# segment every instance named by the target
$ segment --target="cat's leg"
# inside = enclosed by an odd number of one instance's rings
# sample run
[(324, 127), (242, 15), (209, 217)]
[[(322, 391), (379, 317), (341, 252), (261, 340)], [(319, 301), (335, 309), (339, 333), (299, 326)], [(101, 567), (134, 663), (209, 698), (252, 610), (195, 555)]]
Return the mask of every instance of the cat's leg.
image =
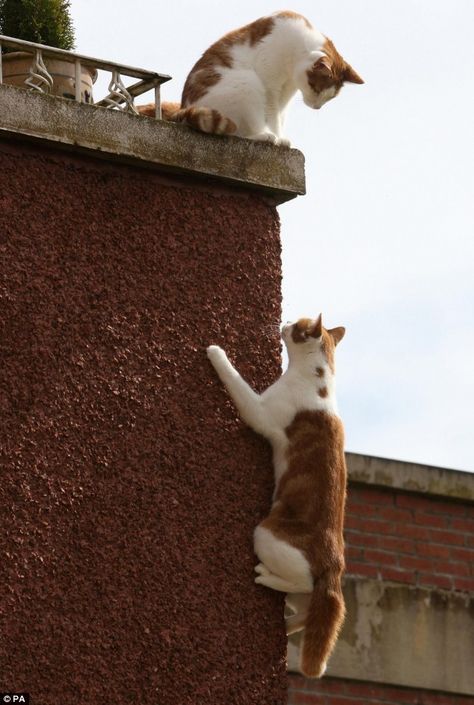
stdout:
[(254, 71), (246, 71), (242, 73), (242, 78), (245, 74), (245, 86), (246, 92), (245, 99), (245, 112), (242, 116), (241, 123), (242, 135), (254, 140), (277, 143), (278, 135), (268, 123), (266, 111), (266, 101), (265, 88), (261, 80)]
[(265, 89), (260, 79), (254, 71), (249, 69), (233, 69), (228, 71), (220, 81), (209, 89), (205, 95), (194, 104), (219, 110), (225, 116), (233, 120), (237, 127), (236, 135), (260, 141), (276, 142), (277, 136), (267, 126), (265, 114)]
[(289, 636), (302, 630), (305, 628), (306, 616), (308, 615), (302, 615), (296, 614), (290, 616), (285, 619), (286, 635)]
[(266, 120), (268, 128), (276, 135), (276, 144), (286, 147), (291, 147), (291, 141), (282, 135), (283, 131), (284, 115), (283, 111), (280, 107), (279, 102), (276, 97), (270, 96), (267, 95), (266, 106)]
[(307, 560), (301, 551), (287, 542), (276, 537), (272, 531), (259, 524), (254, 531), (254, 550), (266, 570), (259, 569), (255, 582), (280, 591), (295, 593), (312, 593), (314, 584), (311, 570)]
[(290, 608), (294, 613), (285, 617), (286, 629), (287, 636), (288, 635), (295, 633), (304, 629), (308, 613), (309, 605), (311, 598), (311, 594), (289, 593), (286, 599), (286, 606)]
[(251, 388), (243, 379), (238, 372), (229, 361), (225, 352), (218, 346), (212, 345), (207, 348), (207, 354), (210, 361), (234, 402), (241, 417), (253, 430), (265, 436), (268, 436), (268, 426), (263, 409), (260, 396), (255, 392)]
[(287, 593), (290, 592), (295, 592), (300, 589), (301, 586), (271, 573), (267, 573), (269, 574), (260, 575), (255, 578), (255, 583), (268, 587), (275, 590)]

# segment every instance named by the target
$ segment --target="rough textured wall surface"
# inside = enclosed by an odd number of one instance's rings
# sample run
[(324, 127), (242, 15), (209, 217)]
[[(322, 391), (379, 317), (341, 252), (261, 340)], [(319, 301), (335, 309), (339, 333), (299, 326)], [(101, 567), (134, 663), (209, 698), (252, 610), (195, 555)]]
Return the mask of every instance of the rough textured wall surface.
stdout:
[(270, 327), (280, 318), (280, 251), (277, 212), (255, 195), (166, 182), (155, 173), (22, 145), (0, 143), (0, 267), (2, 271), (0, 315), (1, 508), (2, 576), (0, 583), (0, 690), (30, 691), (33, 705), (129, 705), (281, 705), (286, 701), (285, 645), (281, 595), (253, 584), (252, 530), (269, 506), (272, 488), (271, 456), (266, 443), (241, 424), (204, 354), (208, 343), (221, 343), (249, 381), (261, 390), (279, 374), (279, 340)]

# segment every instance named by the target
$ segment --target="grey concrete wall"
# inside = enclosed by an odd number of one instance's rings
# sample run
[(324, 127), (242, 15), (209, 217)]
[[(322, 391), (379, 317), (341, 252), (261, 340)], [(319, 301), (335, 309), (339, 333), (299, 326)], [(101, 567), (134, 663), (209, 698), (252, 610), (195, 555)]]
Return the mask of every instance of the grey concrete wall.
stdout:
[[(474, 600), (472, 595), (432, 590), (357, 578), (346, 578), (344, 589), (347, 611), (346, 621), (328, 669), (328, 675), (349, 679), (369, 681), (464, 694), (474, 694)], [(288, 654), (290, 670), (298, 670), (298, 639), (290, 641)]]
[(213, 180), (217, 183), (260, 190), (275, 205), (305, 192), (304, 157), (298, 150), (278, 147), (270, 144), (234, 137), (221, 137), (208, 135), (192, 130), (186, 126), (84, 104), (61, 98), (42, 95), (7, 85), (0, 85), (0, 133), (7, 137), (18, 135), (40, 141), (91, 153), (96, 158), (101, 156), (166, 172)]

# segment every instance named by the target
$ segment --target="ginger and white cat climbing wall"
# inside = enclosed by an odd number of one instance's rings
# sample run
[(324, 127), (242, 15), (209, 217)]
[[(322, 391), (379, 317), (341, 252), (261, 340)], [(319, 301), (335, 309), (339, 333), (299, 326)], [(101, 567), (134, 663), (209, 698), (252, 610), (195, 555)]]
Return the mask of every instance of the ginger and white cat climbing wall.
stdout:
[(345, 615), (341, 583), (344, 566), (343, 524), (346, 490), (346, 473), (343, 424), (338, 414), (335, 392), (335, 348), (345, 334), (345, 328), (324, 329), (321, 316), (316, 320), (302, 319), (283, 328), (282, 337), (288, 351), (289, 363), (287, 371), (261, 395), (253, 391), (234, 368), (221, 348), (212, 344), (208, 349), (208, 357), (233, 400), (243, 420), (253, 429), (269, 440), (273, 450), (275, 488), (272, 507), (269, 514), (254, 530), (254, 548), (258, 558), (256, 583), (286, 593), (287, 607), (293, 614), (286, 619), (287, 635), (302, 630), (301, 671), (311, 677), (320, 677), (324, 672)]

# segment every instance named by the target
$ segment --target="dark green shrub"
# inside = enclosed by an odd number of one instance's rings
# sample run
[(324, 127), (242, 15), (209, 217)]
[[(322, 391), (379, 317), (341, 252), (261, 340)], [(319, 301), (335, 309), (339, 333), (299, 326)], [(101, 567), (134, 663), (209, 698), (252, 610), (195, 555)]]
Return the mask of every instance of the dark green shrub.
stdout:
[(20, 39), (44, 44), (58, 48), (69, 50), (74, 48), (75, 40), (73, 27), (69, 12), (70, 0), (0, 0), (0, 33)]

